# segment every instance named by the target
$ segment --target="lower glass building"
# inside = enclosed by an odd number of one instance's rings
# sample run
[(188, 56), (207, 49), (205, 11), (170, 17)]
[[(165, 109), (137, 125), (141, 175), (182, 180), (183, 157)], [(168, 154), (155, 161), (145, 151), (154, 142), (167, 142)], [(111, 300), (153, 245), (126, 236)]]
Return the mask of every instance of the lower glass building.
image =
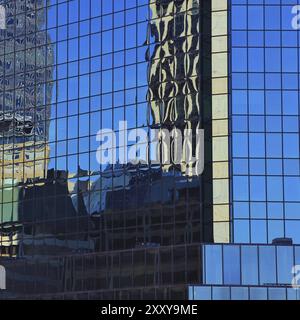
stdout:
[(227, 244), (215, 245), (202, 245), (201, 248), (203, 265), (202, 263), (203, 284), (199, 285), (191, 285), (189, 288), (189, 300), (299, 300), (299, 266), (299, 245), (282, 245)]
[(203, 300), (207, 301), (212, 300), (221, 300), (223, 301), (232, 300), (236, 301), (241, 300), (282, 300), (300, 300), (299, 291), (292, 288), (282, 287), (252, 286), (203, 286), (199, 287), (190, 287), (189, 298), (191, 300)]
[(299, 143), (299, 37), (297, 1), (275, 0), (0, 0), (0, 10), (6, 14), (0, 20), (0, 217), (0, 299), (185, 299), (198, 300), (231, 299), (298, 299), (297, 278), (299, 254), (298, 206), (300, 202)]

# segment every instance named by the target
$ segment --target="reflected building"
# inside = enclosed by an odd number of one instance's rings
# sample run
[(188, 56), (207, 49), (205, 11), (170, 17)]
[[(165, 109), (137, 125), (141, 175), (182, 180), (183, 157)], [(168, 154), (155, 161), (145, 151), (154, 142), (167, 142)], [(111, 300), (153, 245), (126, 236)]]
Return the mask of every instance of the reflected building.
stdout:
[(29, 178), (44, 178), (47, 167), (46, 159), (49, 155), (49, 149), (47, 145), (49, 130), (50, 108), (52, 95), (53, 65), (54, 61), (53, 50), (46, 31), (42, 28), (45, 23), (46, 14), (45, 1), (36, 0), (28, 3), (24, 1), (9, 1), (5, 5), (7, 20), (6, 29), (1, 30), (0, 39), (0, 69), (2, 74), (0, 100), (0, 112), (1, 158), (1, 179), (15, 179), (19, 181), (25, 181)]
[[(150, 37), (149, 42), (153, 44), (148, 53), (150, 60), (148, 69), (149, 77), (149, 88), (148, 95), (149, 107), (151, 111), (151, 117), (152, 127), (171, 130), (176, 128), (184, 135), (184, 129), (192, 129), (193, 139), (196, 140), (196, 129), (203, 128), (203, 96), (201, 92), (202, 80), (200, 76), (203, 71), (203, 60), (205, 49), (202, 51), (201, 45), (205, 46), (203, 39), (200, 33), (203, 25), (203, 20), (200, 13), (201, 6), (199, 1), (169, 1), (154, 1), (150, 6), (151, 21), (149, 24), (149, 31)], [(186, 151), (183, 146), (183, 153), (177, 166), (184, 174), (193, 175), (191, 168), (189, 173), (189, 166), (193, 166), (185, 156)], [(163, 169), (168, 170), (171, 165), (165, 165)], [(170, 158), (174, 159), (176, 156), (171, 153)], [(168, 149), (161, 152), (169, 153)]]
[(155, 1), (150, 3), (151, 21), (149, 25), (150, 41), (153, 45), (153, 52), (149, 52), (150, 57), (149, 70), (149, 88), (148, 97), (151, 109), (153, 125), (164, 126), (172, 125), (189, 126), (193, 123), (197, 124), (201, 122), (201, 90), (200, 86), (201, 82), (200, 76), (201, 72), (200, 49), (201, 44), (200, 29), (202, 24), (200, 12), (200, 5), (199, 1)]
[(0, 68), (1, 72), (0, 89), (0, 157), (1, 171), (0, 169), (2, 202), (1, 209), (1, 254), (17, 255), (20, 232), (20, 224), (19, 205), (24, 184), (29, 180), (45, 179), (47, 172), (47, 165), (49, 153), (49, 148), (47, 144), (49, 129), (50, 107), (52, 92), (53, 64), (53, 49), (49, 42), (47, 32), (41, 28), (45, 23), (45, 14), (44, 1), (10, 1), (2, 4), (6, 11), (6, 29), (0, 30)]
[[(0, 106), (1, 110), (0, 120), (1, 150), (1, 194), (2, 198), (1, 213), (1, 256), (20, 257), (38, 254), (46, 254), (78, 251), (77, 247), (89, 250), (94, 247), (85, 238), (85, 232), (88, 228), (87, 212), (80, 196), (75, 208), (68, 190), (67, 179), (68, 173), (60, 170), (48, 170), (50, 148), (48, 143), (53, 91), (54, 57), (54, 48), (51, 43), (51, 39), (45, 27), (48, 1), (38, 0), (29, 2), (21, 1), (11, 1), (6, 4), (7, 29), (1, 31), (0, 45), (1, 55), (0, 62), (2, 73)], [(83, 217), (76, 217), (79, 211)], [(81, 233), (78, 229), (78, 222), (81, 226)]]
[[(146, 57), (148, 73), (147, 78), (148, 85), (147, 92), (148, 111), (150, 115), (149, 128), (172, 130), (177, 127), (183, 134), (184, 129), (191, 129), (195, 141), (196, 129), (205, 128), (207, 134), (206, 143), (206, 170), (203, 176), (186, 174), (189, 164), (183, 156), (179, 164), (140, 165), (117, 165), (106, 168), (92, 188), (92, 192), (88, 194), (91, 216), (96, 226), (100, 227), (100, 232), (96, 231), (98, 239), (97, 247), (102, 251), (129, 249), (148, 244), (162, 246), (211, 242), (213, 238), (212, 193), (211, 178), (211, 152), (209, 146), (211, 142), (210, 113), (209, 106), (211, 102), (208, 93), (203, 94), (201, 86), (209, 90), (210, 74), (209, 61), (210, 39), (201, 34), (200, 29), (207, 31), (210, 27), (209, 5), (205, 6), (198, 1), (158, 1), (149, 3), (150, 18), (147, 26), (148, 32)], [(163, 149), (162, 153), (171, 152)]]

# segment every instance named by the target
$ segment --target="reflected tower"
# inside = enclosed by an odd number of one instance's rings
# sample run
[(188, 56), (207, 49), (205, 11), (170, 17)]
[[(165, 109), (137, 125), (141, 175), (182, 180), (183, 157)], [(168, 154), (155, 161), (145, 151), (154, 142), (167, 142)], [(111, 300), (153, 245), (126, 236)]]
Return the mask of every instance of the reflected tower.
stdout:
[(45, 23), (47, 1), (43, 0), (28, 1), (18, 0), (5, 3), (7, 22), (7, 28), (0, 33), (0, 109), (1, 169), (0, 174), (3, 180), (11, 179), (19, 182), (31, 178), (44, 177), (47, 167), (48, 148), (47, 143), (48, 138), (53, 71), (53, 50), (49, 42), (49, 37), (43, 27)]
[(44, 28), (48, 1), (42, 0), (27, 1), (23, 0), (5, 2), (1, 0), (0, 4), (4, 6), (6, 11), (6, 29), (0, 31), (0, 142), (0, 178), (1, 188), (0, 192), (1, 200), (0, 214), (1, 218), (1, 255), (15, 255), (19, 243), (18, 238), (18, 232), (22, 227), (20, 223), (20, 201), (22, 186), (32, 180), (46, 177), (49, 156), (48, 137), (53, 74), (53, 51), (48, 35)]
[[(200, 13), (200, 4), (199, 0), (158, 0), (150, 4), (151, 20), (149, 27), (150, 39), (149, 68), (148, 72), (149, 80), (148, 101), (150, 106), (152, 126), (162, 129), (179, 129), (183, 134), (185, 129), (190, 129), (193, 133), (193, 144), (195, 145), (196, 134), (195, 130), (202, 128), (202, 122), (201, 81), (200, 74), (202, 73), (201, 58), (201, 30), (203, 19)], [(186, 172), (187, 166), (189, 161), (186, 157), (184, 148), (181, 158), (181, 171)], [(168, 169), (165, 165), (163, 169)]]

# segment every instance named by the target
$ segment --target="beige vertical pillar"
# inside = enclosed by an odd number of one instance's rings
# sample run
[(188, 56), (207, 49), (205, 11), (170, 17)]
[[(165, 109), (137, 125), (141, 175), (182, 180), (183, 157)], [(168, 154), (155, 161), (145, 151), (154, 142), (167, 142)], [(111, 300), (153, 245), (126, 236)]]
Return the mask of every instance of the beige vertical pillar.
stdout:
[(226, 0), (212, 0), (212, 122), (213, 158), (213, 209), (214, 231), (214, 241), (217, 243), (226, 243), (230, 241), (230, 223), (229, 190), (229, 128), (228, 87), (228, 4)]

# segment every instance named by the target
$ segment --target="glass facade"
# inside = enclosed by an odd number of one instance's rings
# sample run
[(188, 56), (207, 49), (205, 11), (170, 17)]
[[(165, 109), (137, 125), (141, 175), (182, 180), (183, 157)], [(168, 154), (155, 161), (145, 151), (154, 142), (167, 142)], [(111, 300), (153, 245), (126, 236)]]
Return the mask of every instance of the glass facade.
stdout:
[(189, 299), (192, 300), (243, 300), (300, 300), (300, 296), (298, 291), (293, 290), (292, 288), (278, 287), (273, 287), (261, 286), (257, 287), (253, 286), (203, 286), (199, 287), (189, 287)]
[(261, 286), (278, 285), (291, 287), (293, 278), (292, 270), (294, 265), (300, 265), (300, 247), (296, 245), (285, 246), (283, 245), (276, 246), (272, 245), (232, 244), (219, 245), (214, 244), (210, 245), (203, 245), (202, 249), (203, 271), (203, 284), (208, 285), (222, 285)]
[(291, 288), (291, 269), (299, 263), (300, 224), (299, 89), (299, 33), (298, 0), (0, 0), (0, 14), (5, 11), (5, 23), (0, 22), (0, 265), (6, 272), (6, 290), (0, 290), (0, 298), (65, 299), (222, 299), (298, 299), (298, 291)]
[[(187, 297), (187, 283), (201, 282), (201, 257), (197, 243), (213, 241), (212, 177), (211, 86), (211, 3), (197, 0), (115, 0), (1, 0), (0, 5), (6, 9), (6, 28), (0, 31), (0, 59), (1, 79), (0, 105), (1, 171), (0, 242), (0, 264), (6, 268), (7, 288), (0, 292), (2, 298), (34, 297), (65, 298), (146, 297), (150, 298)], [(177, 160), (166, 163), (162, 156), (174, 156), (174, 151), (166, 149), (160, 139), (160, 134), (174, 129), (179, 133), (191, 131), (191, 146), (195, 146), (198, 129), (205, 129), (204, 147), (205, 154), (203, 175), (198, 172), (199, 162), (190, 161), (185, 148)], [(161, 151), (159, 161), (141, 161), (156, 148)], [(159, 134), (146, 142), (141, 141), (140, 132), (150, 136), (152, 129)], [(107, 154), (115, 161), (108, 162)], [(114, 132), (117, 141), (111, 140)], [(123, 139), (128, 134), (127, 145)]]
[(262, 244), (258, 245), (250, 244), (207, 244), (201, 246), (202, 263), (202, 284), (194, 285), (189, 286), (189, 300), (300, 300), (300, 295), (298, 277), (299, 277), (298, 268), (300, 264), (300, 249), (299, 245), (278, 245)]
[(298, 0), (231, 0), (231, 77), (232, 143), (231, 147), (232, 165), (233, 240), (238, 243), (271, 243), (274, 238), (283, 237), (292, 238), (294, 243), (299, 243), (300, 213), (299, 128), (299, 28), (294, 28), (297, 11)]

